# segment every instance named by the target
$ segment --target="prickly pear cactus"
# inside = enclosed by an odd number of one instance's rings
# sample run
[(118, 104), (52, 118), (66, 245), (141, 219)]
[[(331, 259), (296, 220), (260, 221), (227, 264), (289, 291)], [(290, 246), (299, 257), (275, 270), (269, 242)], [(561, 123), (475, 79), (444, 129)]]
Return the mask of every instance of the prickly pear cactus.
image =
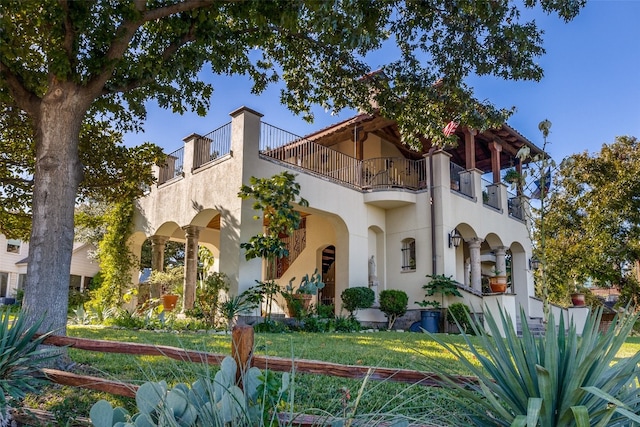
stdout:
[(90, 412), (91, 421), (95, 427), (188, 427), (195, 426), (210, 427), (230, 425), (253, 425), (260, 417), (262, 413), (258, 398), (258, 390), (263, 383), (263, 374), (257, 367), (250, 368), (243, 376), (244, 391), (235, 384), (237, 366), (232, 357), (226, 357), (222, 362), (219, 370), (213, 378), (200, 378), (190, 386), (181, 383), (170, 389), (165, 381), (155, 382), (147, 382), (141, 385), (136, 394), (136, 404), (139, 412), (132, 416), (122, 407), (113, 408), (109, 402), (101, 400), (94, 404)]

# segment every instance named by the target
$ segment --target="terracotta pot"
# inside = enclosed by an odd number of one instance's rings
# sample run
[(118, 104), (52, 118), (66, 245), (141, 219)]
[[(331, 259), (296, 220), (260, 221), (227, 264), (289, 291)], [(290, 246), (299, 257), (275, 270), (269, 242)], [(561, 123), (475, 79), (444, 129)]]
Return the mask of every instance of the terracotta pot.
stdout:
[(505, 276), (494, 276), (489, 278), (491, 291), (494, 293), (502, 293), (506, 292), (507, 286), (507, 277)]
[(581, 293), (574, 293), (572, 294), (571, 295), (571, 299), (573, 306), (585, 306), (586, 302), (585, 299), (585, 295)]
[(289, 316), (295, 318), (300, 317), (301, 311), (305, 311), (309, 308), (311, 300), (313, 296), (309, 294), (293, 294), (286, 299), (288, 312)]
[(490, 286), (492, 293), (505, 293), (507, 288), (507, 286), (506, 284), (502, 284), (496, 283), (497, 284), (490, 283)]
[(165, 294), (161, 296), (161, 300), (164, 308), (164, 311), (172, 311), (176, 306), (179, 296), (174, 294)]

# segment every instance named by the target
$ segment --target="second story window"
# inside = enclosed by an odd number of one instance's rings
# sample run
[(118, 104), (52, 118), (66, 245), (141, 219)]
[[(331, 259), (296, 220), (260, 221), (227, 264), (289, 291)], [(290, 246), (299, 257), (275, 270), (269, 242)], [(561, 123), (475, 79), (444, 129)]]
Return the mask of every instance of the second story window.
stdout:
[(411, 238), (407, 238), (402, 241), (402, 268), (401, 266), (402, 271), (415, 271), (416, 267), (415, 241), (415, 239)]
[(7, 245), (6, 250), (8, 253), (12, 253), (19, 254), (20, 252), (21, 242), (22, 241), (13, 239), (8, 239), (7, 241)]

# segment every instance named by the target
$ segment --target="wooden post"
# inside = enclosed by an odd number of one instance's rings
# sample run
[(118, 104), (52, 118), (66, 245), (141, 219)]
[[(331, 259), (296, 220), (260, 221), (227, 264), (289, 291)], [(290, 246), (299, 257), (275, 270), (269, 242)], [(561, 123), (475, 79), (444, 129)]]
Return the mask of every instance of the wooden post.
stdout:
[(232, 356), (236, 362), (238, 368), (236, 376), (236, 382), (241, 389), (242, 387), (242, 376), (250, 367), (252, 354), (254, 343), (254, 329), (248, 325), (235, 325), (232, 330)]

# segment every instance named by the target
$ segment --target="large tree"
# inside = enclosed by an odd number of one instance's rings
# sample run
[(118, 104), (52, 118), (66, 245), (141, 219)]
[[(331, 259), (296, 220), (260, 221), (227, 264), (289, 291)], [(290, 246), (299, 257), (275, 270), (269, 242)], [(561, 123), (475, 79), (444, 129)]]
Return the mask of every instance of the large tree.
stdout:
[(619, 287), (628, 301), (639, 302), (638, 284), (631, 271), (640, 258), (640, 156), (640, 141), (633, 137), (619, 137), (611, 144), (605, 144), (598, 153), (583, 153), (572, 155), (562, 162), (556, 176), (549, 209), (546, 216), (546, 270), (552, 295), (556, 301), (562, 301), (572, 290), (573, 286), (591, 282), (598, 285)]
[[(145, 102), (154, 98), (160, 106), (182, 113), (188, 110), (205, 113), (213, 88), (201, 79), (200, 70), (206, 65), (217, 74), (247, 74), (253, 79), (255, 93), (281, 78), (285, 83), (281, 99), (292, 111), (310, 117), (310, 106), (317, 103), (331, 110), (369, 105), (372, 96), (385, 116), (397, 120), (408, 142), (417, 134), (443, 139), (442, 125), (453, 119), (478, 129), (505, 118), (490, 105), (478, 105), (462, 80), (471, 73), (495, 75), (510, 79), (541, 79), (542, 70), (535, 61), (543, 52), (541, 33), (533, 21), (522, 21), (518, 7), (540, 7), (547, 12), (556, 12), (567, 21), (575, 16), (586, 0), (529, 0), (519, 1), (435, 0), (428, 2), (393, 0), (292, 1), (140, 0), (121, 1), (1, 0), (0, 23), (0, 100), (33, 122), (36, 149), (32, 208), (33, 220), (24, 306), (32, 316), (50, 311), (41, 328), (66, 332), (66, 290), (73, 238), (73, 210), (78, 187), (83, 178), (78, 139), (87, 117), (108, 118), (118, 130), (140, 129), (145, 116)], [(361, 78), (372, 71), (366, 55), (379, 49), (386, 40), (398, 49), (385, 53), (390, 62), (381, 67), (381, 78)]]

